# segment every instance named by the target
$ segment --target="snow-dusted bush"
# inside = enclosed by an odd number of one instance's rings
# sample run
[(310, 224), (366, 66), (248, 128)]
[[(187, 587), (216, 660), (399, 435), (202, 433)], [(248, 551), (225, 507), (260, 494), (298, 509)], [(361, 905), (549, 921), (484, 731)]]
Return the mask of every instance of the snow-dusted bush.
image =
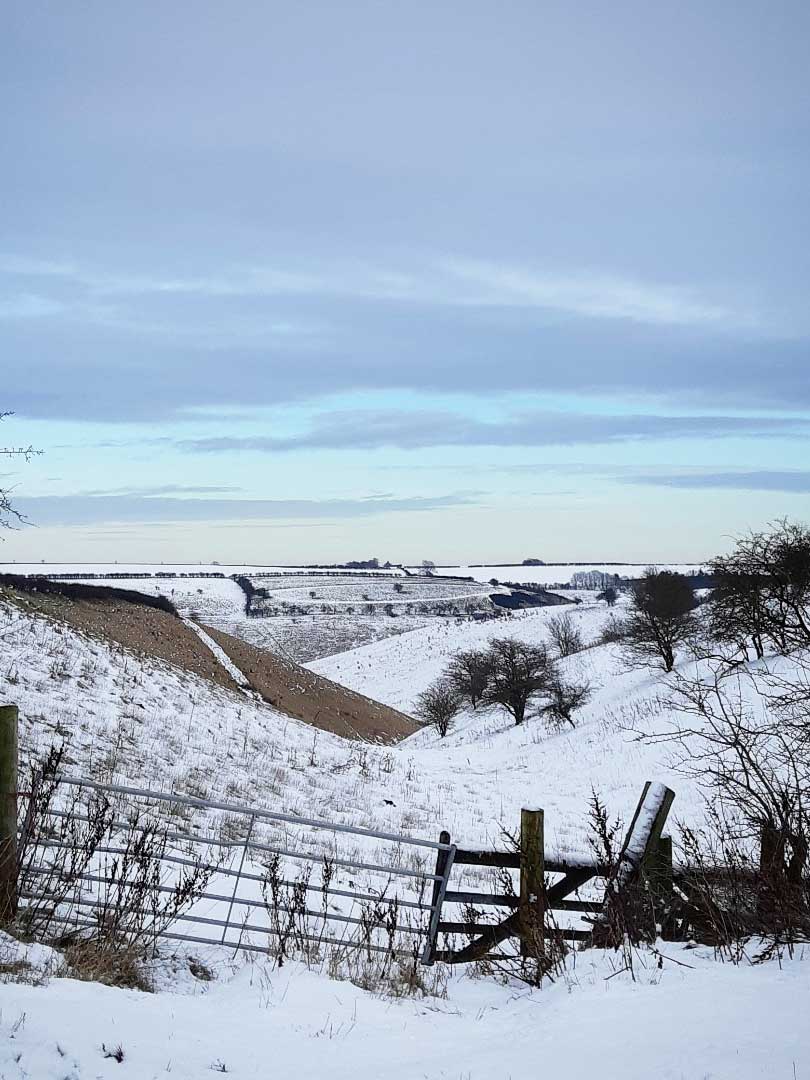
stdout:
[(570, 614), (565, 614), (554, 616), (549, 620), (549, 636), (560, 657), (567, 657), (581, 651), (583, 647), (582, 636)]
[(445, 737), (450, 729), (453, 719), (461, 709), (461, 699), (455, 686), (449, 678), (443, 677), (432, 684), (416, 699), (416, 715), (427, 725), (433, 726), (438, 732), (441, 737)]

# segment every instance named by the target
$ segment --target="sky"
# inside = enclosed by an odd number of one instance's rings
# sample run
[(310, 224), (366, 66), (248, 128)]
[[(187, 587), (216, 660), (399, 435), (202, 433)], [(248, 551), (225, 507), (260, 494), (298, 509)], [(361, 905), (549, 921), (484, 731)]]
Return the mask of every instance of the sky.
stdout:
[(810, 167), (810, 6), (802, 2), (460, 2), (160, 2), (9, 0), (0, 41), (0, 365), (0, 446), (42, 449), (33, 459), (0, 458), (0, 481), (31, 525), (1, 534), (0, 560), (332, 561), (374, 556), (395, 561), (621, 560), (698, 561), (728, 547), (734, 535), (781, 517), (810, 522)]

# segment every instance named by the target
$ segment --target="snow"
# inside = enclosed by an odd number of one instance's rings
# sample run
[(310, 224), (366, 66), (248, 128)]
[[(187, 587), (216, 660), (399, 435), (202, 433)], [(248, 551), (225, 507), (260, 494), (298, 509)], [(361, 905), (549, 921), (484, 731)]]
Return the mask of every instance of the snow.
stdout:
[(250, 684), (244, 674), (230, 659), (221, 646), (192, 619), (184, 618), (183, 622), (195, 633), (211, 652), (219, 663), (228, 673), (237, 685), (244, 690), (251, 690)]
[(595, 571), (631, 578), (641, 577), (648, 566), (654, 565), (663, 570), (670, 570), (686, 574), (697, 573), (703, 566), (699, 563), (659, 563), (652, 560), (647, 563), (558, 563), (539, 566), (526, 566), (519, 564), (479, 566), (475, 565), (441, 566), (435, 569), (436, 576), (469, 576), (480, 582), (487, 582), (494, 578), (500, 582), (507, 581), (546, 585), (567, 584), (575, 573)]
[(114, 574), (131, 575), (164, 573), (185, 574), (221, 574), (226, 577), (233, 575), (261, 575), (265, 574), (292, 575), (300, 574), (317, 575), (341, 573), (402, 576), (403, 572), (399, 567), (343, 571), (339, 568), (313, 568), (302, 566), (285, 566), (250, 563), (227, 564), (221, 563), (152, 563), (114, 562), (100, 563), (18, 562), (0, 563), (0, 572), (27, 575), (74, 574), (80, 576), (84, 574)]
[[(280, 970), (260, 961), (238, 965), (212, 951), (200, 958), (222, 972), (220, 980), (206, 984), (175, 975), (174, 990), (148, 994), (55, 977), (47, 986), (0, 985), (0, 1074), (7, 1080), (150, 1080), (169, 1075), (175, 1080), (196, 1080), (222, 1072), (237, 1078), (299, 1077), (303, 1080), (531, 1080), (544, 1075), (563, 1075), (574, 1080), (789, 1080), (809, 1075), (810, 1043), (805, 1022), (809, 988), (807, 959), (737, 968), (715, 962), (706, 951), (668, 945), (662, 971), (650, 956), (638, 956), (635, 983), (628, 974), (615, 975), (620, 963), (613, 954), (581, 953), (561, 981), (535, 991), (453, 973), (445, 997), (398, 1000), (377, 996), (293, 963)], [(125, 1056), (120, 1064), (103, 1054), (120, 1046)]]
[[(745, 1080), (810, 1076), (810, 1033), (804, 1020), (810, 1000), (810, 966), (803, 956), (754, 966), (721, 964), (707, 949), (665, 944), (663, 969), (649, 951), (636, 955), (634, 982), (619, 956), (592, 950), (571, 955), (565, 976), (538, 991), (458, 969), (431, 968), (448, 983), (436, 996), (397, 999), (330, 979), (323, 965), (276, 967), (262, 956), (235, 956), (216, 947), (165, 944), (154, 995), (59, 978), (59, 957), (47, 950), (28, 952), (31, 980), (3, 982), (8, 959), (0, 946), (0, 1077), (15, 1080), (199, 1078), (224, 1070), (237, 1077), (289, 1076), (353, 1080), (521, 1080), (554, 1073), (587, 1080)], [(673, 769), (666, 745), (638, 741), (634, 731), (663, 732), (673, 712), (657, 672), (625, 670), (614, 647), (595, 645), (607, 609), (591, 601), (567, 609), (590, 647), (562, 662), (567, 673), (593, 683), (593, 699), (578, 713), (576, 730), (551, 733), (535, 718), (518, 729), (501, 712), (464, 712), (446, 740), (425, 729), (395, 747), (360, 746), (286, 718), (270, 706), (0, 602), (0, 694), (20, 706), (22, 757), (64, 739), (73, 773), (433, 839), (443, 827), (463, 846), (502, 846), (502, 828), (515, 828), (522, 805), (544, 807), (548, 854), (587, 850), (586, 812), (592, 788), (628, 823), (646, 779), (675, 789), (677, 818), (691, 824), (703, 820), (701, 794)], [(452, 652), (507, 634), (528, 642), (545, 641), (555, 608), (524, 611), (496, 623), (441, 622), (311, 664), (312, 669), (408, 712), (419, 692), (440, 673)], [(454, 887), (485, 885), (480, 868), (454, 869)], [(216, 976), (203, 983), (188, 974), (190, 951)], [(124, 1049), (123, 1063), (104, 1057), (102, 1046)]]

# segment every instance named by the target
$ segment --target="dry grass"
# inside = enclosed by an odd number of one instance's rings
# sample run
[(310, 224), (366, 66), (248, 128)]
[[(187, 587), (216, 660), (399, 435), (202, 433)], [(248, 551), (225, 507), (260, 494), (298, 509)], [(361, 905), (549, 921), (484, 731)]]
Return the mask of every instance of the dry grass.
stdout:
[(71, 943), (63, 948), (67, 975), (80, 981), (97, 982), (110, 986), (128, 988), (150, 993), (154, 989), (145, 969), (142, 949), (121, 944), (112, 947), (106, 939), (88, 939)]

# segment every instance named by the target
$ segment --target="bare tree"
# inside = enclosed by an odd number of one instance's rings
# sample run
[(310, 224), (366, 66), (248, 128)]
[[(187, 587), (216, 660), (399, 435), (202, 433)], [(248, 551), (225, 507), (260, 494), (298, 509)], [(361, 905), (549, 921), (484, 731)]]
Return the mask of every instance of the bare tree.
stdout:
[(510, 638), (494, 639), (489, 646), (490, 676), (482, 698), (486, 705), (498, 705), (506, 709), (514, 718), (516, 724), (522, 724), (525, 720), (527, 708), (540, 694), (547, 690), (555, 673), (554, 663), (544, 645), (534, 646)]
[(490, 660), (488, 654), (482, 650), (464, 650), (455, 654), (447, 669), (447, 676), (461, 698), (469, 701), (473, 709), (477, 708), (482, 699), (489, 680), (490, 668)]
[(709, 566), (715, 582), (709, 606), (710, 624), (711, 633), (717, 642), (734, 645), (739, 648), (743, 656), (747, 656), (749, 645), (758, 659), (764, 656), (766, 639), (769, 635), (769, 621), (767, 609), (767, 587), (766, 580), (758, 569), (749, 568), (735, 553), (730, 556), (717, 558)]
[(711, 603), (712, 627), (718, 640), (735, 643), (744, 650), (750, 645), (758, 657), (763, 657), (765, 639), (782, 652), (810, 644), (810, 529), (783, 519), (771, 525), (768, 531), (752, 532), (737, 539), (735, 548), (729, 555), (717, 558), (710, 564), (716, 583)]
[(442, 677), (432, 684), (417, 697), (415, 711), (417, 716), (427, 725), (435, 727), (442, 739), (446, 736), (452, 724), (453, 719), (461, 709), (461, 700), (452, 682), (447, 677)]
[(645, 664), (661, 660), (666, 672), (671, 672), (674, 666), (676, 648), (688, 641), (695, 628), (693, 611), (696, 605), (694, 591), (688, 579), (681, 574), (649, 568), (641, 579), (633, 583), (631, 595), (631, 612), (623, 623), (625, 655), (631, 662)]
[(780, 672), (749, 668), (737, 655), (703, 657), (693, 674), (678, 673), (673, 677), (671, 729), (651, 741), (672, 741), (679, 750), (675, 768), (694, 779), (707, 797), (707, 828), (699, 832), (682, 829), (687, 860), (701, 869), (705, 861), (709, 874), (693, 874), (689, 886), (704, 921), (709, 921), (717, 934), (771, 933), (790, 941), (790, 935), (810, 933), (810, 878), (806, 875), (810, 848), (810, 667), (800, 662)]
[(564, 682), (559, 676), (554, 675), (545, 692), (548, 698), (548, 703), (540, 710), (551, 727), (561, 727), (567, 722), (572, 728), (576, 726), (572, 717), (573, 712), (585, 705), (590, 698), (592, 691), (589, 683)]
[[(21, 513), (15, 509), (11, 501), (11, 493), (9, 489), (0, 487), (0, 528), (14, 528), (17, 523), (24, 523), (25, 519)], [(22, 458), (27, 461), (41, 452), (29, 445), (28, 447), (0, 447), (0, 457), (15, 457)], [(0, 412), (0, 421), (13, 414), (9, 412)]]
[(549, 621), (549, 637), (556, 648), (560, 657), (566, 657), (581, 651), (583, 647), (582, 636), (569, 613), (553, 616)]

